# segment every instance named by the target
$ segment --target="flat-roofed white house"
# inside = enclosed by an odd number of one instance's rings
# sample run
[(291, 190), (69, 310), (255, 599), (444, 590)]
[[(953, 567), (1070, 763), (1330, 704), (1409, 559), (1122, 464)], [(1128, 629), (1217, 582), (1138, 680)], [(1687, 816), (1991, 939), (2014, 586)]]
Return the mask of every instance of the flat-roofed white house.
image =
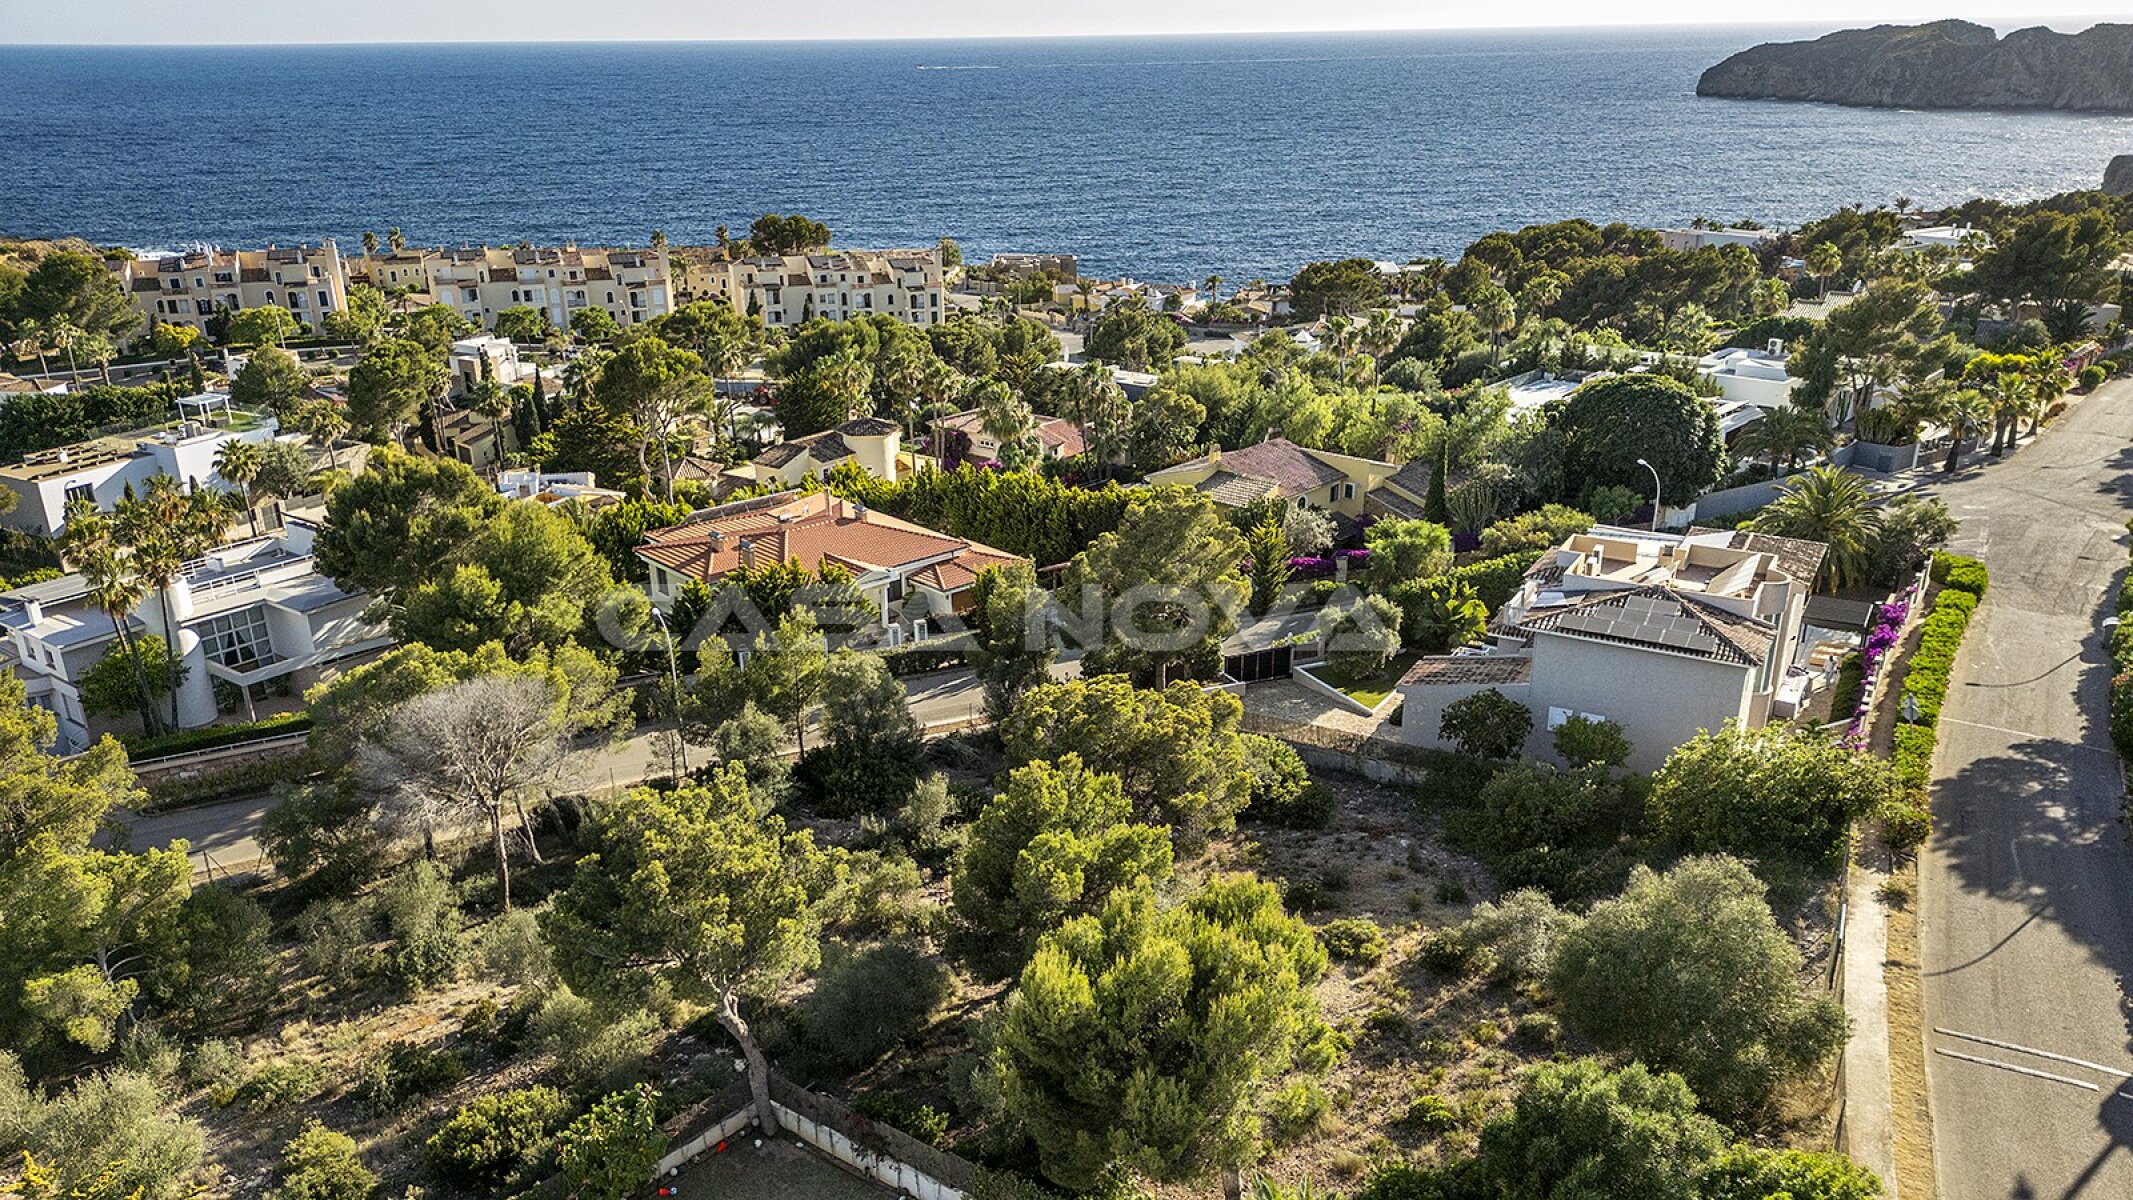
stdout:
[(0, 519), (7, 527), (49, 536), (64, 528), (66, 508), (77, 498), (90, 498), (99, 508), (110, 509), (131, 489), (138, 492), (154, 475), (167, 475), (190, 487), (210, 486), (234, 491), (216, 472), (214, 464), (221, 447), (229, 441), (265, 442), (274, 439), (278, 426), (273, 417), (229, 408), (226, 394), (206, 393), (179, 401), (186, 418), (166, 428), (98, 438), (27, 455), (21, 462), (0, 468), (0, 484), (16, 494), (17, 504)]
[(1544, 555), (1490, 625), (1487, 644), (1466, 652), (1421, 658), (1403, 679), (1402, 739), (1412, 744), (1443, 749), (1439, 723), (1446, 705), (1490, 687), (1530, 708), (1535, 728), (1525, 748), (1527, 757), (1551, 758), (1553, 730), (1575, 714), (1616, 722), (1633, 744), (1631, 769), (1653, 771), (1676, 746), (1730, 721), (1752, 728), (1789, 713), (1788, 675), (1805, 669), (1812, 641), (1804, 637), (1806, 600), (1827, 548), (1819, 543), (1735, 530), (1694, 529), (1679, 535), (1597, 525)]
[[(297, 695), (337, 666), (349, 665), (394, 644), (384, 625), (366, 619), (369, 597), (345, 591), (313, 569), (312, 544), (318, 527), (313, 518), (294, 514), (273, 534), (229, 543), (190, 563), (169, 588), (170, 621), (166, 624), (162, 599), (153, 592), (124, 620), (132, 633), (154, 633), (176, 648), (185, 675), (176, 697), (177, 724), (183, 729), (211, 725), (226, 711), (249, 720), (272, 695)], [(133, 718), (93, 718), (84, 710), (79, 683), (117, 642), (112, 618), (88, 600), (88, 584), (79, 574), (0, 592), (0, 635), (7, 665), (25, 682), (30, 701), (54, 713), (60, 730), (56, 753), (79, 752), (104, 732), (137, 727)]]
[(1753, 404), (1762, 408), (1790, 407), (1792, 389), (1796, 381), (1787, 372), (1789, 357), (1781, 341), (1774, 339), (1762, 348), (1727, 347), (1703, 356), (1696, 365), (1699, 375), (1719, 388), (1723, 400)]

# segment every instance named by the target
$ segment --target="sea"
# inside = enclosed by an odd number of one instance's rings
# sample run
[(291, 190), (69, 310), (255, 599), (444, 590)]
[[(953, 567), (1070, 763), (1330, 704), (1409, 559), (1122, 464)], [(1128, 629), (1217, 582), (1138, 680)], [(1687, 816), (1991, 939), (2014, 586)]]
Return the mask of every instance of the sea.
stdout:
[(1821, 32), (1797, 27), (850, 42), (381, 45), (250, 48), (0, 48), (0, 234), (78, 237), (141, 249), (281, 244), (399, 227), (412, 243), (644, 243), (656, 228), (676, 243), (704, 242), (765, 212), (803, 212), (830, 225), (839, 245), (905, 248), (952, 236), (974, 260), (998, 251), (1073, 252), (1087, 274), (1159, 280), (1285, 278), (1313, 258), (1451, 256), (1488, 231), (1572, 217), (1673, 226), (1700, 217), (1791, 225), (1846, 205), (2033, 197), (2097, 184), (2112, 154), (2133, 151), (2133, 117), (2024, 112), (1878, 110), (1695, 97), (1700, 70), (1753, 43)]

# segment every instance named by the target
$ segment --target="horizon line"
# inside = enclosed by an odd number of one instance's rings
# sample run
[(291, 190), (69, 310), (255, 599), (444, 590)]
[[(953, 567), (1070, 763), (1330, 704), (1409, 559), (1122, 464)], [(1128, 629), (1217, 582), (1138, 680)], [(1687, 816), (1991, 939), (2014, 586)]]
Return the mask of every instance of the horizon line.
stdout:
[(2086, 22), (2088, 27), (2122, 23), (2107, 15), (2082, 14), (2069, 16), (2023, 16), (2011, 18), (1949, 18), (1917, 22), (1885, 21), (1849, 24), (1815, 20), (1742, 21), (1735, 18), (1577, 23), (1544, 22), (1490, 25), (1454, 24), (1296, 29), (1283, 28), (1194, 31), (1141, 31), (881, 34), (852, 36), (777, 35), (711, 38), (575, 37), (499, 39), (277, 41), (227, 42), (214, 41), (102, 42), (29, 41), (0, 43), (0, 49), (164, 49), (341, 48), (473, 46), (658, 45), (895, 44), (930, 42), (1016, 42), (1148, 39), (1183, 40), (1215, 38), (1345, 36), (1380, 34), (1459, 34), (1624, 31), (1646, 29), (1854, 29), (1890, 25), (1914, 27), (1949, 20), (1986, 26), (2003, 38), (2009, 28), (2051, 27), (2055, 21)]

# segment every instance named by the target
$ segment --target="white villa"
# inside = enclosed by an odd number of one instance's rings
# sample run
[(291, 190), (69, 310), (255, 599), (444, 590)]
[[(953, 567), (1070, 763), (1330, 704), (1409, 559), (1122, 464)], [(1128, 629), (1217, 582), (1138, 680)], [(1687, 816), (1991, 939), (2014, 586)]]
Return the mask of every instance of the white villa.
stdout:
[[(230, 543), (189, 564), (169, 589), (170, 622), (166, 625), (162, 600), (152, 592), (125, 620), (132, 633), (154, 633), (176, 648), (185, 675), (176, 695), (177, 724), (184, 729), (213, 724), (225, 709), (253, 719), (261, 703), (278, 694), (298, 696), (330, 668), (384, 650), (394, 643), (384, 627), (365, 618), (368, 597), (346, 592), (313, 570), (311, 547), (318, 527), (313, 519), (292, 515), (280, 532)], [(88, 583), (77, 574), (0, 593), (0, 657), (27, 685), (29, 701), (56, 714), (59, 732), (57, 754), (81, 751), (104, 732), (134, 727), (130, 719), (90, 717), (84, 709), (78, 683), (117, 643), (112, 618), (87, 600)]]
[(1405, 701), (1401, 736), (1412, 744), (1443, 748), (1439, 722), (1447, 704), (1490, 687), (1530, 708), (1535, 727), (1525, 749), (1527, 757), (1552, 758), (1552, 731), (1575, 714), (1620, 724), (1635, 748), (1627, 765), (1640, 772), (1656, 769), (1676, 746), (1732, 720), (1750, 728), (1794, 712), (1814, 679), (1809, 662), (1818, 639), (1805, 635), (1807, 597), (1826, 550), (1822, 544), (1749, 532), (1693, 528), (1684, 535), (1597, 526), (1547, 553), (1529, 572), (1521, 589), (1492, 620), (1485, 647), (1419, 660), (1399, 685)]
[(0, 521), (8, 527), (42, 535), (56, 535), (64, 526), (66, 509), (76, 498), (90, 498), (99, 508), (110, 509), (130, 488), (138, 492), (151, 476), (167, 475), (190, 487), (209, 486), (230, 489), (213, 467), (221, 447), (229, 441), (273, 441), (278, 427), (272, 417), (229, 408), (227, 393), (210, 392), (180, 399), (178, 408), (184, 419), (166, 428), (98, 438), (31, 454), (18, 463), (0, 468), (0, 485), (16, 493), (17, 503)]

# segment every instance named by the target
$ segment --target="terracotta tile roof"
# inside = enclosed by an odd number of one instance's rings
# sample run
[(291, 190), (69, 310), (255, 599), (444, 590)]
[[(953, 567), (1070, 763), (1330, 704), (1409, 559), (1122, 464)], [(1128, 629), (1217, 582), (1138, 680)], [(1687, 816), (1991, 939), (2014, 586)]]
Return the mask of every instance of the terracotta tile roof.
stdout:
[(705, 509), (678, 526), (651, 532), (638, 548), (639, 556), (696, 580), (712, 581), (746, 563), (753, 568), (791, 561), (816, 571), (825, 560), (845, 566), (857, 573), (886, 568), (938, 591), (951, 592), (968, 586), (983, 568), (1017, 560), (1013, 556), (987, 546), (936, 532), (824, 493), (802, 494), (789, 492)]
[(1729, 548), (1772, 555), (1778, 569), (1786, 575), (1798, 581), (1811, 584), (1817, 575), (1827, 553), (1827, 544), (1810, 540), (1736, 529), (1728, 530), (1711, 527), (1692, 526), (1688, 531), (1688, 537), (1723, 533), (1730, 535), (1726, 544)]
[(1280, 484), (1271, 479), (1241, 475), (1224, 467), (1220, 469), (1196, 486), (1196, 490), (1206, 494), (1218, 505), (1230, 508), (1240, 508), (1263, 499), (1283, 495)]
[(1274, 438), (1257, 445), (1223, 453), (1220, 463), (1222, 469), (1247, 477), (1271, 480), (1278, 484), (1283, 494), (1291, 495), (1304, 493), (1342, 481), (1346, 476), (1343, 472), (1319, 459), (1300, 446), (1283, 438)]
[(1422, 460), (1413, 460), (1401, 466), (1399, 470), (1383, 480), (1381, 486), (1394, 488), (1416, 499), (1426, 499), (1434, 469), (1433, 464)]
[(1400, 686), (1419, 685), (1501, 685), (1525, 683), (1531, 681), (1532, 659), (1524, 654), (1487, 654), (1434, 656), (1419, 659), (1400, 681)]
[(760, 452), (754, 461), (770, 467), (781, 467), (793, 461), (803, 452), (809, 453), (817, 464), (833, 464), (851, 456), (853, 452), (845, 437), (879, 437), (899, 432), (900, 427), (893, 422), (869, 417), (847, 422), (832, 429), (782, 442)]
[(1606, 592), (1565, 605), (1532, 611), (1516, 624), (1517, 631), (1548, 632), (1591, 640), (1656, 649), (1740, 665), (1760, 665), (1768, 656), (1775, 641), (1775, 629), (1762, 621), (1736, 614), (1697, 597), (1658, 585)]
[[(1060, 457), (1076, 457), (1086, 452), (1086, 441), (1082, 429), (1072, 421), (1058, 417), (1044, 417), (1036, 425), (1036, 435), (1040, 443), (1048, 449), (1055, 450)], [(941, 418), (935, 423), (939, 428), (977, 435), (982, 429), (982, 414), (975, 408)]]

